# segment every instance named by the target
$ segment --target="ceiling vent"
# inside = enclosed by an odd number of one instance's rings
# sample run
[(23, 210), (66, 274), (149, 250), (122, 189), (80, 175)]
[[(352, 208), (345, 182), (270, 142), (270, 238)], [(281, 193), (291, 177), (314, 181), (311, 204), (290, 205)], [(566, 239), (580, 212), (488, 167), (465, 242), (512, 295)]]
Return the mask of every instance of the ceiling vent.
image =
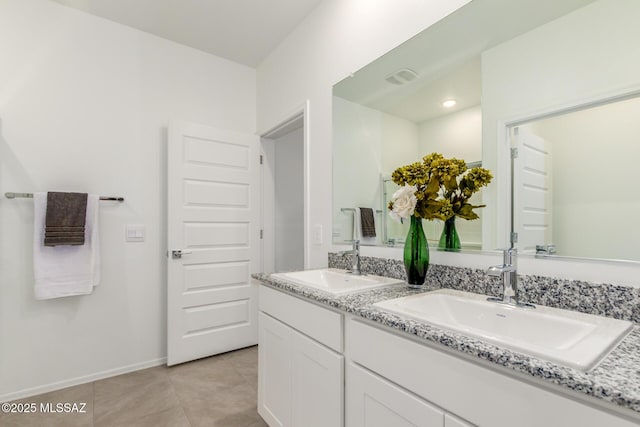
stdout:
[(403, 68), (385, 77), (385, 80), (390, 83), (396, 85), (402, 85), (410, 82), (414, 80), (418, 77), (418, 74), (412, 70), (405, 68)]

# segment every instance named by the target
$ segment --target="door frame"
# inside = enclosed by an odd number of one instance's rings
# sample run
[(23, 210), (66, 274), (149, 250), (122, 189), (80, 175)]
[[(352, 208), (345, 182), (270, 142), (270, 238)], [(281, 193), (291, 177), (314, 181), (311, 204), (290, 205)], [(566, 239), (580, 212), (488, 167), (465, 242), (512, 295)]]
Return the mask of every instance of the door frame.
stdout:
[(310, 201), (310, 181), (309, 177), (310, 169), (310, 145), (309, 109), (310, 103), (308, 99), (281, 119), (274, 125), (259, 133), (260, 137), (260, 153), (263, 157), (264, 161), (262, 173), (262, 220), (261, 227), (264, 231), (262, 243), (263, 263), (263, 270), (268, 273), (275, 270), (274, 250), (275, 240), (274, 235), (275, 227), (274, 202), (275, 194), (274, 169), (270, 162), (274, 157), (274, 147), (272, 143), (274, 137), (297, 121), (302, 120), (303, 138), (303, 224), (304, 269), (310, 268)]

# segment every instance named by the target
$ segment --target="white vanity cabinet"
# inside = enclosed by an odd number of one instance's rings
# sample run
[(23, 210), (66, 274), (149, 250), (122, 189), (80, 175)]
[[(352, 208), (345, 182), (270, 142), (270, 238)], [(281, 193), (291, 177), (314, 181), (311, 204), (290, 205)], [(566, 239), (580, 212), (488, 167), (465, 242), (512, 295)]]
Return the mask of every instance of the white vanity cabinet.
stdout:
[(344, 376), (344, 358), (342, 354), (343, 315), (263, 286), (260, 291), (258, 406), (258, 412), (271, 427), (339, 427), (343, 426)]
[(349, 359), (346, 388), (347, 392), (346, 427), (411, 426), (421, 427), (425, 426), (468, 427), (472, 425), (498, 427), (580, 426), (585, 427), (632, 427), (638, 423), (612, 412), (600, 409), (595, 401), (570, 398), (535, 383), (523, 375), (519, 379), (487, 364), (472, 362), (464, 356), (398, 335), (352, 318), (347, 324), (346, 337)]
[(564, 426), (599, 427), (630, 427), (640, 425), (637, 417), (626, 409), (551, 385), (543, 380), (514, 371), (426, 340), (402, 333), (350, 314), (338, 312), (262, 285), (260, 289), (258, 411), (270, 427), (416, 427), (468, 427), (479, 426), (502, 427), (559, 427)]
[[(445, 426), (445, 412), (397, 385), (355, 364), (349, 364), (347, 372), (347, 427), (441, 427)], [(450, 424), (451, 427), (460, 427), (465, 424)]]

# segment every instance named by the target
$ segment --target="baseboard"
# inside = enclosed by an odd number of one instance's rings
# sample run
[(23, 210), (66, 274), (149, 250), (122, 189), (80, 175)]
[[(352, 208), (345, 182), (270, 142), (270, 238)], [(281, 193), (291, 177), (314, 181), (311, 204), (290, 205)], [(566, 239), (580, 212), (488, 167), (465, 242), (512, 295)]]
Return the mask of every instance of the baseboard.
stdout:
[(7, 402), (54, 391), (107, 378), (139, 370), (166, 364), (166, 357), (162, 358), (156, 359), (95, 373), (66, 380), (35, 387), (25, 389), (0, 395), (0, 402)]

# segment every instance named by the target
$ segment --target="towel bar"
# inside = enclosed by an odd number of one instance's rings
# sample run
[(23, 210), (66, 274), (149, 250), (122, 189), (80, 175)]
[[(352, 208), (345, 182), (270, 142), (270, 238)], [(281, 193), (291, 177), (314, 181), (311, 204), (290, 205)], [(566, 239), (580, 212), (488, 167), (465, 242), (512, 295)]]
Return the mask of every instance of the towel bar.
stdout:
[[(355, 212), (355, 208), (341, 208), (341, 212)], [(375, 210), (376, 213), (381, 213), (384, 211), (380, 210)]]
[[(7, 192), (4, 194), (6, 198), (10, 199), (19, 198), (33, 198), (33, 193), (23, 193)], [(122, 197), (110, 197), (100, 196), (99, 200), (108, 201), (114, 201), (123, 202), (125, 199)]]

